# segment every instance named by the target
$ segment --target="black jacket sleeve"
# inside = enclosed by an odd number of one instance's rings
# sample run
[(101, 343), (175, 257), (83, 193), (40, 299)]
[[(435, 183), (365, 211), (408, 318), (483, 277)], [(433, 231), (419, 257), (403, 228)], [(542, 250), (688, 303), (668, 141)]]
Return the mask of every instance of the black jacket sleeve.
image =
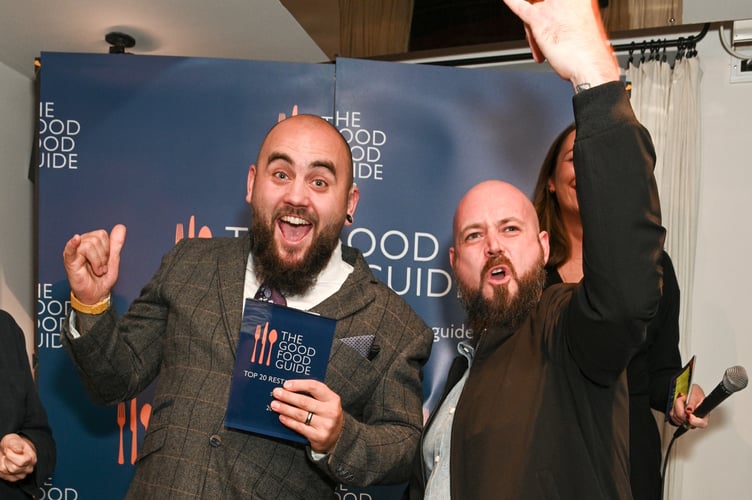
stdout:
[(3, 346), (0, 357), (2, 364), (0, 371), (4, 376), (5, 382), (0, 390), (0, 398), (3, 402), (3, 408), (0, 412), (0, 438), (12, 432), (26, 437), (35, 445), (37, 456), (37, 463), (33, 473), (22, 480), (14, 483), (4, 481), (0, 488), (0, 492), (21, 489), (31, 497), (39, 497), (41, 487), (54, 468), (56, 456), (56, 448), (45, 410), (41, 402), (30, 369), (25, 344), (24, 334), (13, 318), (6, 311), (0, 311), (0, 340)]

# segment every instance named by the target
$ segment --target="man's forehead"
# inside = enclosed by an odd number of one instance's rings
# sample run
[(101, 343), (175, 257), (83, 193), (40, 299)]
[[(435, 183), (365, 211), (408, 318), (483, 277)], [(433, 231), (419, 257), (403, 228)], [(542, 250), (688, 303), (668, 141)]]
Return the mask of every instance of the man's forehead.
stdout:
[(494, 214), (495, 218), (520, 217), (526, 216), (529, 212), (534, 210), (530, 201), (521, 191), (508, 184), (499, 183), (482, 186), (481, 189), (470, 191), (459, 207), (464, 211), (475, 216), (486, 214)]
[(513, 186), (500, 182), (488, 182), (480, 185), (468, 192), (459, 205), (455, 217), (455, 230), (462, 230), (467, 227), (491, 223), (495, 224), (506, 221), (516, 222), (522, 224), (533, 223), (537, 222), (537, 216), (531, 202), (523, 193)]
[(515, 208), (494, 203), (486, 207), (477, 207), (473, 210), (469, 210), (465, 212), (460, 212), (458, 218), (458, 223), (461, 229), (489, 225), (494, 225), (514, 223), (518, 225), (523, 224), (525, 225), (531, 222), (530, 215), (526, 211), (520, 210)]

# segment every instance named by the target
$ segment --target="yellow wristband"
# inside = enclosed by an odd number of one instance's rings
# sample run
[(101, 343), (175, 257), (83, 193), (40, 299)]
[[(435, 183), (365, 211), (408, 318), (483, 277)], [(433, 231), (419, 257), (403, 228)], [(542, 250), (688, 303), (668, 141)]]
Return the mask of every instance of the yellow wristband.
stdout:
[(71, 307), (76, 311), (84, 314), (95, 315), (103, 314), (110, 306), (111, 298), (110, 294), (104, 299), (92, 305), (85, 304), (79, 301), (71, 290)]

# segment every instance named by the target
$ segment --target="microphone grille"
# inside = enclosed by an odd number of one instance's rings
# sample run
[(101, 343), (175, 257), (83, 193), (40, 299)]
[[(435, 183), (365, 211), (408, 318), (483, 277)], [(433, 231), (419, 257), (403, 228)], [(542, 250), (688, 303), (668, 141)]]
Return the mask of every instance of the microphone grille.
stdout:
[(722, 380), (724, 388), (730, 393), (738, 391), (745, 388), (748, 383), (748, 377), (744, 367), (737, 365), (727, 369)]

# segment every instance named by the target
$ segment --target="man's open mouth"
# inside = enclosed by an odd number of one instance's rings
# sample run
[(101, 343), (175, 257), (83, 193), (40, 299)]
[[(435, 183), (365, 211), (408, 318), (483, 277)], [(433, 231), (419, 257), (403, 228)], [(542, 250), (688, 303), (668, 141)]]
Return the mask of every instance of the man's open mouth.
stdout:
[(292, 242), (296, 242), (301, 240), (309, 234), (313, 227), (312, 223), (305, 219), (294, 215), (285, 215), (278, 218), (278, 226), (285, 240)]

